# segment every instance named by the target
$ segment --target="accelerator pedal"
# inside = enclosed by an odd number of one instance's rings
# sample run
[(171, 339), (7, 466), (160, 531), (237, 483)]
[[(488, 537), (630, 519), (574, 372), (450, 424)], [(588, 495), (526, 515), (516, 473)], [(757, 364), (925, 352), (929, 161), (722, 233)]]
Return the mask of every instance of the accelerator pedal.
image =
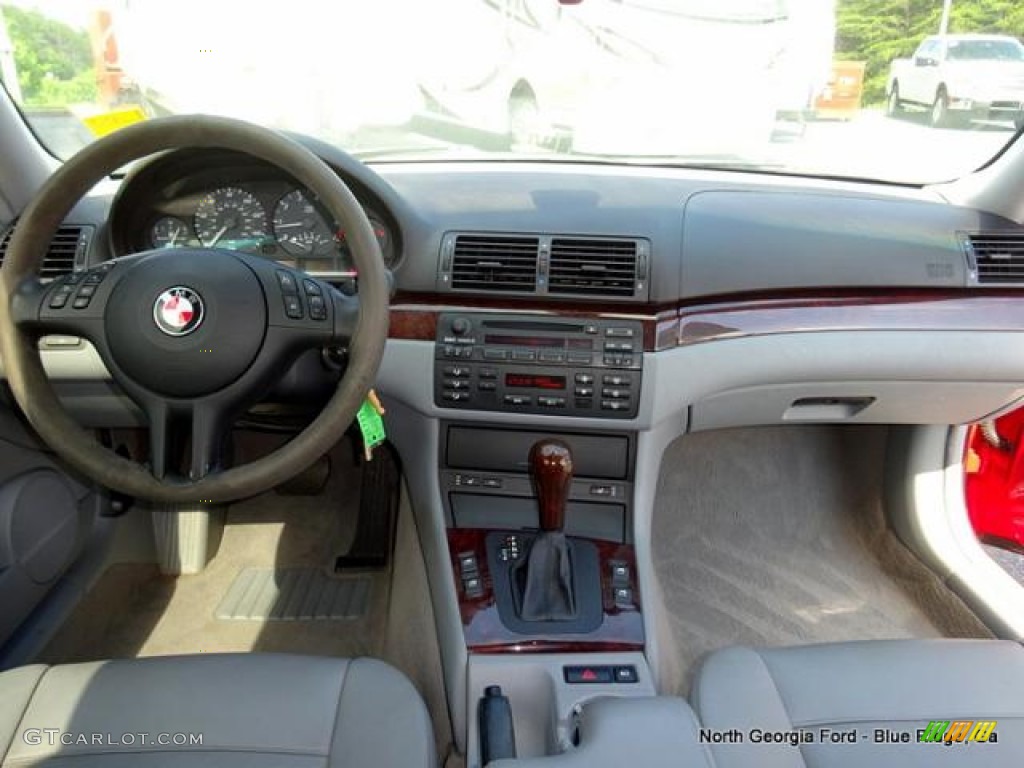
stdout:
[(394, 449), (388, 442), (374, 448), (372, 460), (363, 462), (361, 476), (360, 501), (355, 536), (349, 551), (335, 560), (335, 571), (368, 570), (386, 568), (393, 548), (395, 527), (399, 500), (400, 470)]

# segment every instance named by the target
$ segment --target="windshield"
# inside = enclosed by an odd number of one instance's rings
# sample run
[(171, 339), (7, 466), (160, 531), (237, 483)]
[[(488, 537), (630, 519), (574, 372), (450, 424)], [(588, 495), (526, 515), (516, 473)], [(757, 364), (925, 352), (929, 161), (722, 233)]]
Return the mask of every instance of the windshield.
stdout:
[[(984, 164), (1004, 146), (1024, 122), (1024, 71), (1017, 36), (1024, 34), (1024, 14), (997, 0), (955, 0), (907, 3), (901, 0), (430, 0), (269, 0), (241, 5), (237, 0), (0, 0), (0, 76), (44, 145), (64, 158), (90, 140), (136, 120), (174, 113), (223, 114), (315, 136), (372, 162), (488, 159), (627, 163), (735, 168), (919, 183), (956, 178)], [(949, 59), (970, 60), (947, 72), (940, 43), (914, 56), (922, 41), (944, 30), (950, 34), (1002, 34), (1003, 39), (962, 41), (948, 45)], [(967, 70), (977, 58), (984, 73)]]

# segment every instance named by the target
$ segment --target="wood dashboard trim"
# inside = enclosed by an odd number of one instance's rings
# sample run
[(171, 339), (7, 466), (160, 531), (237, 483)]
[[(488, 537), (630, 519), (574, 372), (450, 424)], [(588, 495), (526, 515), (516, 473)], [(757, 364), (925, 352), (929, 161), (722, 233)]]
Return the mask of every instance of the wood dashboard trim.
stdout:
[(490, 311), (572, 318), (581, 317), (629, 319), (643, 322), (644, 351), (651, 352), (715, 341), (798, 332), (802, 333), (852, 331), (1024, 331), (1024, 291), (972, 289), (949, 290), (847, 291), (812, 293), (805, 291), (784, 291), (708, 298), (676, 305), (603, 305), (585, 306), (555, 302), (491, 299), (458, 299), (458, 303), (444, 303), (453, 297), (439, 295), (399, 296), (391, 309), (390, 339), (434, 341), (440, 313)]

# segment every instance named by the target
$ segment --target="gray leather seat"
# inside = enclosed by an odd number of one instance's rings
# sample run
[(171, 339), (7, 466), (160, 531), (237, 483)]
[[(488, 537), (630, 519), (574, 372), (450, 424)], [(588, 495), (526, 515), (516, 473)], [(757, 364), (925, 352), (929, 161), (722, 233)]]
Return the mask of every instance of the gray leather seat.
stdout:
[[(741, 741), (711, 745), (717, 768), (761, 767), (786, 768), (853, 766), (1024, 766), (1024, 647), (1009, 641), (917, 640), (911, 641), (872, 641), (765, 649), (729, 648), (709, 655), (697, 673), (691, 699), (702, 726), (720, 734), (738, 733)], [(932, 721), (995, 721), (996, 743), (918, 743), (918, 733)], [(810, 743), (765, 745), (751, 740), (757, 730), (776, 734), (806, 729), (815, 739)], [(821, 728), (833, 733), (856, 733), (855, 743), (821, 741)], [(909, 734), (909, 743), (894, 741), (904, 733)]]
[(6, 768), (34, 765), (121, 768), (171, 768), (200, 766), (241, 768), (434, 767), (436, 759), (431, 723), (421, 698), (405, 677), (385, 663), (369, 659), (352, 660), (277, 654), (231, 654), (149, 658), (47, 667), (39, 664), (0, 673), (0, 765)]

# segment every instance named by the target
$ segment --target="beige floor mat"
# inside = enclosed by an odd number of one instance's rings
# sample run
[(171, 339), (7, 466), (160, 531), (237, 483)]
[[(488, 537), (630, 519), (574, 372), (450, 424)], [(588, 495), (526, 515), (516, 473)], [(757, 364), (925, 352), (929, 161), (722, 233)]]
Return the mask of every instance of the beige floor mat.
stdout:
[(881, 503), (887, 432), (883, 428), (773, 427), (702, 433), (678, 439), (666, 452), (661, 470), (653, 520), (653, 547), (656, 570), (670, 616), (675, 652), (681, 661), (678, 689), (686, 693), (695, 661), (711, 650), (735, 644), (778, 645), (863, 639), (990, 635), (976, 616), (887, 529)]
[(175, 654), (257, 651), (281, 651), (334, 655), (380, 655), (387, 609), (390, 573), (382, 572), (358, 576), (358, 611), (328, 610), (330, 618), (273, 621), (261, 614), (266, 601), (235, 605), (236, 616), (219, 618), (218, 610), (232, 605), (233, 587), (248, 576), (261, 578), (267, 590), (288, 585), (283, 575), (304, 572), (309, 583), (336, 595), (338, 590), (347, 591), (354, 581), (351, 577), (335, 577), (330, 570), (335, 556), (344, 551), (352, 537), (358, 506), (359, 473), (347, 450), (340, 448), (331, 454), (332, 478), (324, 492), (315, 496), (283, 496), (271, 493), (228, 507), (223, 534), (212, 560), (201, 574), (174, 578), (162, 576), (153, 565), (118, 565), (109, 569), (42, 654), (41, 661), (60, 661)]

